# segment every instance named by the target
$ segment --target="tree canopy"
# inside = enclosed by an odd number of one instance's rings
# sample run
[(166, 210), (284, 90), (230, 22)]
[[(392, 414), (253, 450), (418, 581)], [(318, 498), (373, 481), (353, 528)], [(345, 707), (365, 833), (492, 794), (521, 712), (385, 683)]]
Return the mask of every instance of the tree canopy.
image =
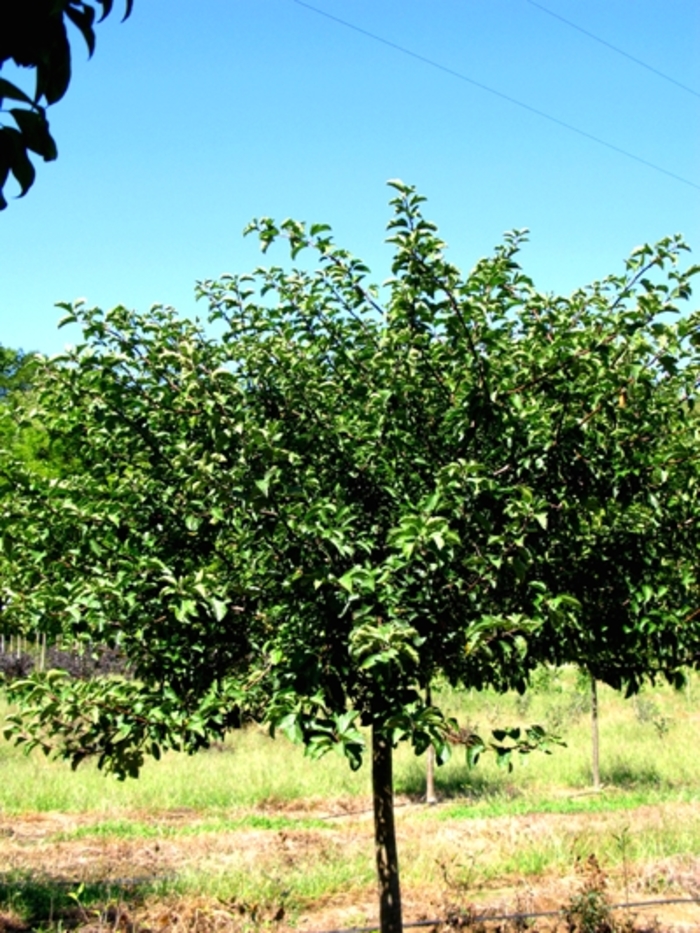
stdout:
[[(98, 8), (103, 19), (110, 14), (114, 0), (4, 0), (0, 12), (0, 68), (9, 61), (22, 68), (35, 69), (35, 86), (33, 96), (5, 78), (0, 78), (0, 106), (2, 114), (9, 114), (14, 124), (0, 124), (0, 211), (8, 205), (2, 193), (9, 175), (14, 175), (23, 196), (34, 183), (35, 171), (29, 153), (35, 153), (48, 162), (57, 158), (57, 148), (50, 131), (45, 107), (59, 101), (67, 91), (71, 77), (71, 50), (66, 23), (71, 23), (79, 30), (92, 56), (95, 46), (94, 24)], [(125, 18), (130, 15), (134, 0), (125, 0)], [(2, 108), (8, 100), (13, 106)]]
[[(539, 365), (546, 392), (558, 396), (559, 410), (548, 441), (541, 450), (543, 470), (534, 485), (548, 501), (546, 549), (533, 558), (538, 585), (565, 592), (577, 601), (577, 612), (556, 632), (548, 621), (535, 634), (530, 649), (556, 664), (571, 662), (584, 666), (594, 678), (634, 693), (644, 679), (663, 674), (678, 685), (697, 648), (697, 618), (700, 608), (697, 568), (700, 424), (694, 411), (698, 396), (698, 314), (678, 318), (679, 304), (690, 296), (689, 282), (699, 266), (681, 273), (674, 268), (684, 244), (676, 237), (636, 249), (626, 263), (625, 273), (538, 311), (544, 340)], [(664, 280), (658, 278), (657, 270), (668, 270)], [(579, 334), (571, 343), (572, 324)]]
[[(695, 559), (700, 535), (696, 420), (688, 417), (698, 393), (700, 315), (678, 316), (697, 268), (679, 270), (680, 237), (635, 251), (621, 274), (564, 297), (540, 294), (516, 261), (525, 232), (515, 232), (466, 276), (445, 259), (444, 246), (413, 188), (393, 181), (392, 274), (384, 293), (368, 284), (368, 268), (334, 243), (327, 225), (262, 219), (249, 226), (265, 250), (285, 239), (298, 268), (269, 267), (199, 285), (217, 334), (162, 307), (146, 313), (65, 306), (66, 320), (81, 323), (85, 340), (41, 373), (34, 412), (53, 440), (78, 453), (74, 471), (50, 478), (12, 461), (5, 465), (7, 504), (2, 517), (6, 615), (14, 624), (78, 642), (108, 644), (124, 653), (136, 676), (77, 683), (55, 671), (11, 685), (20, 708), (7, 733), (78, 762), (90, 754), (120, 775), (137, 774), (145, 756), (171, 747), (194, 752), (251, 716), (303, 743), (312, 756), (338, 747), (357, 768), (370, 730), (383, 930), (400, 929), (400, 901), (391, 798), (391, 748), (405, 738), (421, 753), (431, 742), (444, 757), (448, 725), (440, 709), (425, 704), (425, 689), (438, 673), (465, 687), (524, 688), (531, 669), (542, 660), (585, 659), (602, 679), (620, 682), (619, 649), (630, 687), (656, 672), (671, 675), (698, 650), (700, 590)], [(543, 732), (533, 726), (499, 748), (526, 752), (541, 743)], [(474, 737), (472, 759), (486, 745)]]
[(6, 400), (11, 392), (22, 392), (28, 390), (32, 384), (34, 366), (36, 359), (36, 355), (0, 345), (0, 400)]
[[(28, 470), (55, 476), (68, 467), (70, 458), (66, 449), (50, 443), (49, 437), (42, 424), (31, 414), (35, 397), (33, 387), (40, 361), (39, 355), (7, 347), (0, 346), (0, 464), (13, 459), (21, 461)], [(6, 488), (0, 473), (0, 497)]]

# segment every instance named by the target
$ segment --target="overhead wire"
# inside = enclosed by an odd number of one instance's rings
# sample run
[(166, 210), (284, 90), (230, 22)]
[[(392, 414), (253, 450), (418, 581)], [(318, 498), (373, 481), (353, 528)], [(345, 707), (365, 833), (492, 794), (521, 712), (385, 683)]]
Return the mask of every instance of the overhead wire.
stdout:
[(544, 111), (485, 84), (419, 53), (315, 6), (303, 0), (291, 0), (296, 4), (306, 8), (343, 26), (368, 37), (391, 48), (491, 94), (581, 136), (695, 189), (700, 191), (700, 185), (663, 167), (554, 116)]
[(526, 0), (529, 4), (578, 31), (622, 56), (691, 94), (700, 98), (700, 92), (697, 91), (647, 63), (564, 17), (535, 0)]

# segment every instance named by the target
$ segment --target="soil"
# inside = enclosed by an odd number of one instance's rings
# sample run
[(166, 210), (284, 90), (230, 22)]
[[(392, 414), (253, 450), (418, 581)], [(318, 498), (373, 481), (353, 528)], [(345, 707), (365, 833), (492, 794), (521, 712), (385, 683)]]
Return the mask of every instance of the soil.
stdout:
[[(205, 830), (202, 814), (184, 809), (156, 813), (120, 812), (117, 819), (145, 822), (161, 833), (147, 838), (99, 834), (101, 819), (94, 814), (40, 813), (0, 817), (0, 880), (14, 878), (52, 890), (109, 881), (121, 893), (98, 909), (83, 909), (79, 900), (60, 919), (61, 928), (78, 927), (83, 932), (221, 933), (265, 927), (279, 930), (332, 931), (376, 924), (376, 896), (373, 884), (359, 884), (351, 891), (295, 903), (293, 912), (278, 897), (252, 904), (242, 899), (222, 901), (213, 896), (134, 894), (144, 882), (190, 874), (225, 871), (227, 864), (257, 872), (280, 872), (339, 858), (372, 858), (371, 813), (366, 805), (356, 799), (305, 807), (277, 806), (254, 811), (258, 815), (324, 819), (328, 828), (246, 829)], [(613, 814), (577, 815), (538, 814), (487, 819), (433, 820), (436, 810), (397, 800), (399, 850), (402, 855), (404, 922), (408, 924), (440, 918), (445, 929), (524, 931), (515, 921), (495, 920), (478, 926), (476, 916), (557, 911), (577, 896), (612, 904), (700, 897), (700, 853), (635, 862), (608, 872), (597, 863), (595, 855), (572, 857), (569, 871), (500, 876), (498, 882), (469, 877), (464, 865), (484, 852), (508, 855), (522, 844), (573, 836), (591, 840), (610, 827)], [(681, 933), (700, 931), (699, 903), (653, 904), (616, 912), (616, 928)], [(594, 929), (559, 916), (532, 918), (531, 930), (591, 933)], [(661, 819), (659, 807), (643, 807), (624, 813), (630, 834)], [(29, 928), (10, 910), (0, 914), (0, 933), (18, 933)], [(673, 819), (697, 818), (688, 804), (671, 804)]]

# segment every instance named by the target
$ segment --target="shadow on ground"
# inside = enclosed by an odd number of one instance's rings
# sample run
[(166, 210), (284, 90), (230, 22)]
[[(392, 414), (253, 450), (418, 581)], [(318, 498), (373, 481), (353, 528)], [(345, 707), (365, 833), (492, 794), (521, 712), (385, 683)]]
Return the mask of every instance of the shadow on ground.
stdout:
[[(518, 793), (507, 780), (506, 775), (490, 776), (465, 768), (444, 770), (437, 768), (435, 772), (435, 786), (437, 795), (441, 799), (468, 798), (472, 800), (490, 799), (496, 796), (516, 797)], [(420, 763), (406, 770), (395, 778), (395, 792), (417, 801), (425, 798), (426, 790), (426, 780), (424, 759), (420, 759)]]
[(654, 765), (643, 765), (635, 766), (619, 760), (601, 768), (601, 780), (603, 784), (618, 787), (626, 790), (641, 789), (670, 789), (673, 785), (661, 776)]
[(0, 932), (9, 933), (48, 928), (65, 930), (96, 923), (107, 924), (114, 930), (130, 927), (128, 911), (141, 904), (146, 894), (154, 890), (154, 879), (122, 879), (100, 882), (82, 882), (54, 878), (29, 872), (0, 872)]

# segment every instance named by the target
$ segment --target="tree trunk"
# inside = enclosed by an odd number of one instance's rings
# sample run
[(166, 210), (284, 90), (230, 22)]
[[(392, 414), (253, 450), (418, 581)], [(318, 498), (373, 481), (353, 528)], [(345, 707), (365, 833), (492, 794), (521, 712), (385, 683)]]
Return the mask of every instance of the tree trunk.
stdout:
[[(425, 798), (427, 804), (432, 805), (437, 804), (437, 799), (435, 789), (435, 749), (431, 744), (426, 751), (426, 793)], [(430, 685), (426, 689), (426, 706), (432, 706)]]
[(427, 804), (432, 805), (437, 804), (437, 798), (435, 790), (435, 749), (431, 744), (426, 751), (426, 794), (425, 798)]
[(402, 918), (398, 861), (394, 819), (392, 758), (393, 752), (390, 737), (373, 726), (372, 739), (372, 774), (376, 861), (379, 886), (380, 908), (380, 925), (381, 933), (402, 933)]
[(599, 743), (599, 715), (597, 685), (595, 677), (591, 675), (591, 723), (592, 745), (592, 780), (594, 789), (599, 790), (601, 785), (600, 778)]

